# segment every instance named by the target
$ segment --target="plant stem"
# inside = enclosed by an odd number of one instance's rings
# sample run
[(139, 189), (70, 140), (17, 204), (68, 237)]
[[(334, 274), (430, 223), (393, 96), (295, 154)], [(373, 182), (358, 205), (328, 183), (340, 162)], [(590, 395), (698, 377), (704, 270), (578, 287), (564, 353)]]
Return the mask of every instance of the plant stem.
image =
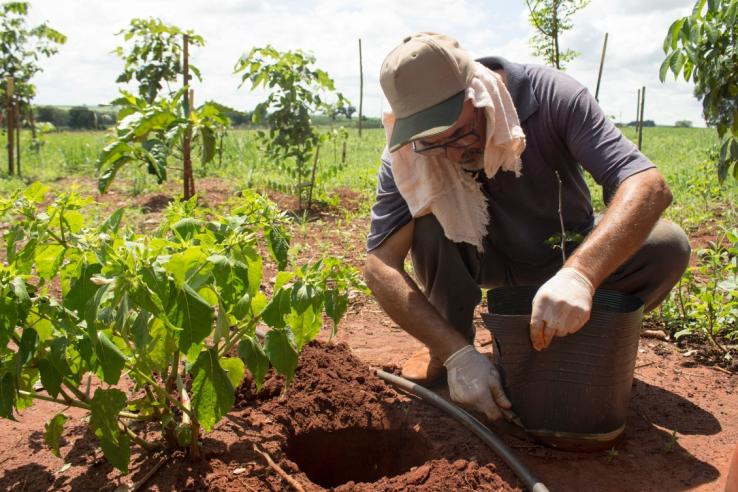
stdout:
[(562, 267), (566, 262), (566, 256), (565, 247), (566, 237), (566, 233), (563, 215), (562, 210), (562, 188), (563, 184), (558, 171), (554, 171), (558, 182), (558, 213), (560, 221), (561, 235), (560, 242), (560, 246), (562, 257)]
[(242, 339), (246, 332), (251, 330), (258, 322), (262, 316), (254, 316), (251, 321), (237, 331), (235, 335), (232, 336), (228, 343), (225, 344), (219, 352), (219, 355), (222, 356), (226, 354), (232, 347)]
[[(78, 408), (91, 411), (91, 406), (88, 404), (74, 399), (62, 400), (48, 396), (41, 395), (36, 393), (29, 392), (19, 389), (18, 394), (25, 397), (59, 404), (59, 405)], [(127, 419), (136, 420), (151, 420), (149, 416), (144, 416), (128, 412), (120, 412), (119, 416)]]
[(159, 443), (153, 443), (149, 442), (142, 438), (128, 427), (126, 424), (119, 420), (118, 419), (118, 423), (130, 438), (136, 443), (149, 453), (162, 449), (162, 445)]
[(173, 397), (166, 391), (162, 388), (154, 381), (147, 375), (138, 369), (127, 364), (127, 367), (133, 372), (150, 384), (153, 389), (158, 393), (165, 398), (172, 404), (188, 415), (191, 418), (195, 417), (190, 410), (185, 407), (180, 401)]

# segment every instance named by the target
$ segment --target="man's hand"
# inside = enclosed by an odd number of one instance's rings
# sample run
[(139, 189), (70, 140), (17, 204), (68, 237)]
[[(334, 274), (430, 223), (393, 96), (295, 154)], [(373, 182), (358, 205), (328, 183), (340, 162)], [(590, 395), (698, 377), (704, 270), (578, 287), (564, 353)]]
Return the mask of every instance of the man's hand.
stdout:
[(541, 350), (549, 346), (554, 336), (562, 337), (576, 332), (589, 320), (591, 312), (594, 288), (591, 282), (574, 268), (565, 267), (540, 287), (535, 296), (533, 302), (530, 326), (530, 339), (535, 350)]
[(464, 406), (483, 412), (490, 420), (498, 420), (502, 415), (500, 409), (510, 409), (512, 405), (502, 389), (499, 374), (491, 362), (471, 345), (467, 345), (450, 356), (444, 363), (448, 373), (448, 382), (451, 399)]

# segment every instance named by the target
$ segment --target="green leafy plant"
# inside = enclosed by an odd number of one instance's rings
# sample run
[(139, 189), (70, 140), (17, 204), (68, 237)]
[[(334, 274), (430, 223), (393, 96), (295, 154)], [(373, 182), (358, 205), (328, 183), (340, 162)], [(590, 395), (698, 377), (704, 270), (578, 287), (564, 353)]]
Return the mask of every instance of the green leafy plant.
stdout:
[(349, 103), (340, 93), (336, 94), (337, 101), (331, 105), (324, 98), (335, 92), (334, 82), (325, 71), (313, 67), (316, 58), (300, 50), (281, 52), (270, 46), (255, 48), (239, 59), (234, 68), (234, 73), (241, 73), (241, 85), (248, 81), (253, 89), (264, 86), (269, 92), (267, 98), (256, 106), (251, 120), (256, 124), (266, 121), (268, 132), (258, 131), (259, 140), (268, 158), (279, 165), (281, 169), (293, 179), (292, 191), (298, 198), (298, 207), (302, 210), (312, 196), (316, 181), (317, 152), (321, 141), (321, 135), (311, 120), (311, 114), (318, 113), (330, 114), (338, 108), (342, 108)]
[(660, 68), (660, 80), (664, 81), (670, 70), (676, 79), (681, 73), (685, 81), (695, 82), (695, 96), (702, 100), (704, 116), (709, 124), (715, 126), (722, 141), (718, 163), (718, 175), (721, 182), (727, 175), (732, 165), (734, 178), (738, 179), (738, 52), (736, 48), (738, 37), (738, 0), (697, 0), (690, 15), (673, 21), (662, 46), (666, 56)]
[(542, 57), (548, 65), (560, 70), (565, 69), (565, 64), (577, 57), (580, 53), (569, 49), (561, 51), (559, 41), (561, 35), (572, 28), (571, 16), (588, 5), (590, 0), (525, 0), (529, 11), (529, 20), (535, 31), (529, 42), (534, 55)]
[[(123, 71), (115, 82), (126, 83), (135, 79), (138, 83), (139, 96), (149, 103), (154, 103), (164, 86), (176, 81), (183, 74), (183, 35), (187, 34), (190, 45), (203, 47), (205, 43), (204, 39), (190, 30), (185, 31), (174, 25), (167, 25), (157, 18), (142, 19), (136, 18), (131, 20), (129, 27), (120, 31), (116, 34), (123, 37), (124, 41), (131, 43), (129, 47), (118, 46), (114, 51), (125, 63)], [(200, 70), (190, 63), (189, 70), (201, 81)], [(169, 94), (176, 91), (169, 89)]]
[[(138, 83), (139, 98), (123, 90), (121, 98), (113, 101), (113, 105), (121, 107), (115, 129), (117, 138), (104, 149), (98, 161), (98, 169), (102, 174), (99, 180), (99, 191), (105, 192), (121, 167), (128, 162), (145, 164), (149, 173), (155, 175), (159, 184), (167, 179), (168, 158), (175, 153), (182, 164), (183, 197), (189, 200), (195, 193), (191, 156), (193, 134), (201, 148), (201, 164), (208, 164), (216, 154), (216, 144), (230, 123), (224, 113), (234, 111), (210, 100), (197, 109), (192, 108), (192, 95), (189, 84), (190, 71), (200, 80), (200, 71), (188, 62), (188, 45), (204, 46), (204, 39), (190, 31), (184, 31), (176, 26), (164, 24), (160, 19), (133, 19), (129, 28), (118, 33), (133, 44), (129, 49), (118, 47), (115, 52), (125, 61), (124, 69), (116, 82), (128, 82), (134, 78)], [(170, 87), (167, 96), (159, 96), (163, 86), (175, 81), (180, 74), (184, 80), (182, 88), (174, 92)]]
[[(52, 28), (46, 22), (32, 27), (28, 25), (28, 17), (30, 9), (30, 3), (26, 1), (13, 1), (0, 4), (0, 106), (6, 113), (8, 93), (7, 78), (14, 78), (13, 103), (15, 116), (25, 115), (29, 123), (33, 124), (33, 114), (31, 103), (36, 93), (36, 87), (30, 80), (42, 70), (38, 60), (50, 57), (58, 52), (58, 47), (66, 42), (66, 36)], [(20, 168), (19, 163), (8, 162), (9, 174), (14, 174), (16, 167)], [(5, 120), (9, 119), (12, 115), (5, 114)]]
[(193, 141), (200, 149), (200, 164), (205, 165), (212, 161), (216, 154), (216, 138), (230, 123), (224, 115), (226, 108), (217, 103), (209, 101), (185, 114), (183, 89), (174, 94), (171, 98), (162, 98), (153, 103), (148, 103), (143, 99), (125, 91), (121, 91), (121, 97), (112, 103), (120, 108), (115, 132), (116, 138), (104, 148), (98, 159), (97, 167), (100, 174), (98, 185), (100, 192), (105, 193), (120, 169), (128, 163), (135, 163), (146, 166), (149, 173), (154, 175), (159, 183), (166, 181), (172, 158), (181, 163), (183, 136), (189, 132), (193, 137)]
[[(290, 383), (302, 348), (318, 334), (325, 315), (335, 329), (346, 309), (350, 289), (365, 289), (357, 271), (330, 257), (297, 267), (288, 255), (287, 219), (274, 205), (256, 194), (244, 194), (228, 216), (197, 209), (193, 200), (171, 204), (157, 232), (140, 235), (124, 227), (122, 208), (101, 224), (89, 224), (84, 211), (91, 201), (68, 192), (42, 208), (48, 189), (37, 184), (0, 201), (0, 217), (10, 221), (5, 238), (7, 262), (0, 266), (0, 416), (10, 419), (38, 399), (89, 410), (89, 424), (110, 464), (127, 473), (133, 443), (149, 451), (159, 449), (187, 449), (192, 457), (200, 457), (202, 432), (210, 431), (234, 405), (236, 390), (248, 369), (259, 389), (270, 365)], [(54, 454), (59, 454), (59, 441), (67, 418), (62, 411), (46, 423), (44, 437)], [(262, 287), (263, 251), (269, 251), (277, 269), (276, 282), (269, 296)], [(142, 431), (159, 429), (161, 439), (147, 441)], [(271, 327), (262, 341), (256, 331), (259, 324)], [(36, 391), (39, 381), (44, 391)]]
[(731, 353), (721, 344), (721, 340), (738, 340), (738, 230), (729, 230), (724, 232), (706, 248), (699, 250), (697, 265), (689, 267), (676, 287), (661, 309), (662, 316), (669, 327), (673, 327), (674, 337), (678, 339), (687, 335), (704, 335), (711, 346), (729, 358)]

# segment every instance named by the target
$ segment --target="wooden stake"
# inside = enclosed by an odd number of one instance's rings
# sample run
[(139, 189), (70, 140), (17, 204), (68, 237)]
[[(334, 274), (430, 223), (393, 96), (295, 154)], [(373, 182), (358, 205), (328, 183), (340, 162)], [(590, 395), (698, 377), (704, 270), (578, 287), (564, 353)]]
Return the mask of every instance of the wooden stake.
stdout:
[(363, 72), (362, 49), (362, 43), (360, 37), (358, 41), (359, 49), (359, 54), (360, 76), (360, 88), (359, 111), (359, 116), (358, 114), (359, 121), (358, 125), (359, 137), (361, 137), (362, 133), (362, 127), (363, 105)]
[(15, 124), (16, 138), (16, 175), (20, 177), (21, 175), (21, 137), (22, 119), (21, 114), (20, 107), (14, 108), (14, 115), (16, 120)]
[(311, 210), (312, 202), (312, 195), (313, 189), (315, 185), (315, 178), (319, 155), (320, 145), (316, 146), (314, 160), (312, 170), (310, 183), (308, 193), (308, 200), (307, 211)]
[(14, 78), (11, 76), (6, 78), (6, 103), (7, 137), (8, 141), (7, 145), (8, 157), (8, 174), (12, 176), (14, 173), (14, 133), (13, 128), (15, 120), (14, 115), (13, 101), (14, 87)]
[(640, 111), (638, 141), (638, 149), (641, 150), (642, 146), (643, 127), (644, 117), (645, 95), (647, 87), (643, 86), (640, 93), (641, 100), (640, 101)]
[[(189, 128), (184, 134), (182, 143), (183, 151), (183, 191), (184, 199), (187, 200), (194, 194), (194, 183), (191, 183), (192, 179), (191, 145), (192, 137), (192, 133)], [(185, 33), (183, 36), (183, 85), (185, 88), (184, 102), (185, 114), (185, 118), (189, 120), (191, 109), (191, 93), (189, 87), (190, 76), (189, 75), (189, 36)]]
[(636, 134), (638, 134), (640, 130), (639, 131), (640, 121), (640, 101), (641, 95), (640, 97), (641, 92), (639, 88), (637, 91), (636, 116), (635, 121), (635, 126)]
[(605, 58), (608, 39), (608, 33), (605, 33), (604, 43), (602, 50), (597, 82), (595, 96), (596, 101), (600, 102), (598, 98), (601, 84), (601, 81), (604, 63)]

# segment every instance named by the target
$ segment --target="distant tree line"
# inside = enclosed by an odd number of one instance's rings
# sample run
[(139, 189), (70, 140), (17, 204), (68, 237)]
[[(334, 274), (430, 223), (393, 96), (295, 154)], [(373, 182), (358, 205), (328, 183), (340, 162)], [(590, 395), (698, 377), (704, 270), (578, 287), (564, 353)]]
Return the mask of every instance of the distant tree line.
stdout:
[[(117, 109), (112, 107), (101, 109), (84, 106), (67, 107), (47, 105), (34, 107), (35, 121), (39, 123), (51, 123), (55, 128), (77, 130), (104, 130), (112, 127), (115, 123)], [(343, 126), (352, 127), (356, 126), (358, 118), (352, 118), (354, 111), (350, 111), (350, 114), (342, 113), (335, 115), (318, 115), (314, 116), (315, 123), (320, 125), (331, 124), (339, 124)], [(255, 126), (252, 122), (252, 111), (225, 111), (233, 127), (244, 127)], [(363, 115), (362, 119), (364, 128), (381, 128), (381, 121), (377, 118), (369, 118)]]

